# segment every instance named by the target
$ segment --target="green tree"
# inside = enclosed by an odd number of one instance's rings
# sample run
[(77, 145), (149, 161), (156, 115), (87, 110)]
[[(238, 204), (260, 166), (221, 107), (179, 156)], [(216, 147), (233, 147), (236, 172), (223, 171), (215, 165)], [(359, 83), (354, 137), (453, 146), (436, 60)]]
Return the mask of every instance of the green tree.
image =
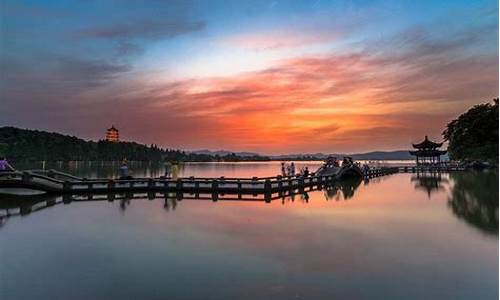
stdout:
[(498, 125), (499, 119), (498, 98), (493, 100), (493, 103), (489, 103), (477, 105), (468, 110), (468, 111), (449, 123), (443, 134), (444, 139), (449, 142), (448, 151), (451, 159), (456, 160), (477, 160), (488, 161), (498, 163), (498, 157), (499, 129)]

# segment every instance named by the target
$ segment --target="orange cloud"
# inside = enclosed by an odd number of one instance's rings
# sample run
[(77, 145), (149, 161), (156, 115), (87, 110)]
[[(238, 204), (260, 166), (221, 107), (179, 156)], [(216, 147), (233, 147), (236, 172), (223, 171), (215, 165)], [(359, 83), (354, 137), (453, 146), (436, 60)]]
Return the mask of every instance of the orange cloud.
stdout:
[(83, 118), (100, 119), (100, 123), (91, 124), (99, 134), (110, 120), (120, 125), (125, 137), (144, 142), (189, 149), (206, 148), (256, 151), (264, 153), (315, 152), (347, 152), (405, 148), (425, 135), (438, 139), (447, 122), (472, 104), (490, 100), (498, 95), (498, 55), (469, 56), (464, 51), (471, 39), (459, 38), (453, 41), (419, 41), (404, 51), (366, 50), (348, 54), (337, 53), (288, 59), (266, 69), (232, 76), (189, 79), (159, 84), (139, 83), (140, 88), (128, 87), (113, 92), (114, 101), (93, 102), (92, 106), (99, 105), (99, 111), (90, 109), (87, 101), (72, 104), (72, 114), (66, 114), (68, 122), (80, 123)]

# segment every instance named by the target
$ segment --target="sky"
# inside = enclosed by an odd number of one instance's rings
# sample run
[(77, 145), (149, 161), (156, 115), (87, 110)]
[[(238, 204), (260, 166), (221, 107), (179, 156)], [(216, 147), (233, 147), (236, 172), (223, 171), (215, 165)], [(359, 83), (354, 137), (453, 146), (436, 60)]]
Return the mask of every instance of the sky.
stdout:
[(265, 154), (363, 152), (378, 150), (409, 149), (410, 143), (420, 142), (425, 135), (438, 141), (446, 124), (473, 105), (490, 101), (498, 96), (498, 1), (333, 1), (319, 0), (297, 1), (136, 1), (132, 0), (38, 1), (0, 0), (0, 125), (52, 131), (95, 140), (104, 138), (105, 130), (112, 125), (118, 128), (122, 139), (171, 148), (249, 151)]

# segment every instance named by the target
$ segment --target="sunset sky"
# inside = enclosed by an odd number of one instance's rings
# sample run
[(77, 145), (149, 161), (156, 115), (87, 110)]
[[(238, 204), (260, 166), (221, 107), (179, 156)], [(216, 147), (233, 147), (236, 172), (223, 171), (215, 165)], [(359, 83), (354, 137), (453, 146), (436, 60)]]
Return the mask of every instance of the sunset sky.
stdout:
[(88, 139), (103, 139), (106, 129), (113, 124), (118, 128), (123, 139), (173, 148), (251, 151), (265, 154), (331, 152), (364, 152), (374, 150), (408, 149), (411, 142), (419, 142), (426, 135), (439, 140), (446, 123), (475, 104), (489, 101), (498, 96), (498, 1), (333, 1), (319, 0), (297, 1), (121, 1), (38, 1), (0, 0), (0, 126), (6, 125), (60, 132)]

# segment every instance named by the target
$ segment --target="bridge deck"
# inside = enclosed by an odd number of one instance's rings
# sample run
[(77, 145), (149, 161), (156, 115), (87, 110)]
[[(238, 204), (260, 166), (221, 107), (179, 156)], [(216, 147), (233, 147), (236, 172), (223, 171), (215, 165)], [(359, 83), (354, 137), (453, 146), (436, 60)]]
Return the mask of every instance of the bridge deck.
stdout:
[[(88, 179), (76, 177), (68, 174), (52, 170), (46, 171), (32, 170), (30, 171), (0, 173), (0, 187), (35, 189), (51, 193), (70, 194), (103, 193), (138, 192), (153, 192), (157, 191), (180, 192), (199, 194), (270, 194), (293, 190), (302, 190), (307, 187), (332, 183), (338, 179), (334, 176), (319, 176), (314, 174), (306, 177), (301, 176), (289, 177), (278, 176), (274, 177), (255, 178), (194, 178), (194, 177), (174, 179), (170, 178), (136, 178), (129, 180), (102, 179)], [(398, 168), (379, 168), (369, 170), (364, 174), (367, 178), (381, 176), (398, 172)]]

